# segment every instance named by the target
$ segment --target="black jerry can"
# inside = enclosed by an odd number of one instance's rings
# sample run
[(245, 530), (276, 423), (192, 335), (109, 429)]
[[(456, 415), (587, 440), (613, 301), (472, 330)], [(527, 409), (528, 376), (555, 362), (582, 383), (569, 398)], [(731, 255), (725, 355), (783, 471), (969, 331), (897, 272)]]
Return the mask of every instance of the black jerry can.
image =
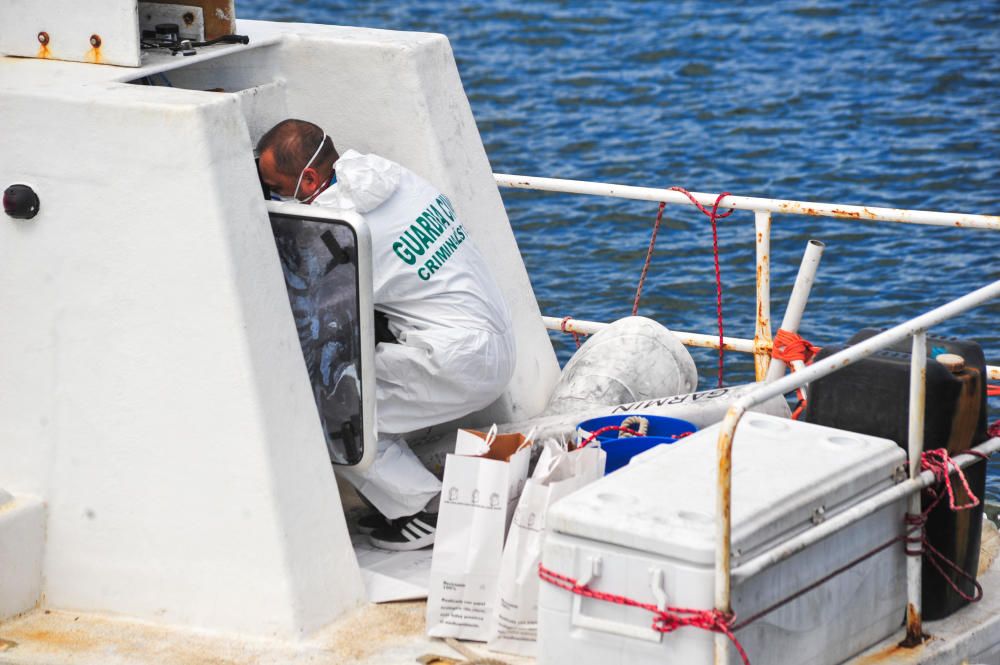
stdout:
[[(897, 442), (905, 451), (908, 447), (910, 341), (905, 340), (896, 346), (873, 355), (810, 384), (807, 403), (802, 417), (804, 421), (889, 439)], [(925, 409), (924, 450), (944, 448), (953, 456), (987, 439), (986, 364), (981, 347), (976, 342), (928, 336), (927, 387)], [(987, 465), (983, 459), (966, 468), (965, 474), (974, 495), (980, 499), (980, 505), (969, 510), (951, 511), (946, 497), (930, 514), (925, 528), (931, 545), (974, 580), (978, 566)], [(923, 565), (922, 615), (927, 621), (944, 618), (968, 603), (925, 557)], [(943, 563), (948, 579), (967, 596), (974, 595), (973, 583)], [(959, 354), (965, 361), (965, 369), (954, 373), (933, 358), (943, 353)], [(951, 473), (951, 479), (959, 506), (968, 500), (956, 473)], [(865, 328), (850, 339), (847, 346), (858, 343), (881, 331)], [(829, 346), (821, 351), (816, 360), (830, 356), (845, 346)], [(931, 503), (926, 492), (923, 498), (924, 511)]]

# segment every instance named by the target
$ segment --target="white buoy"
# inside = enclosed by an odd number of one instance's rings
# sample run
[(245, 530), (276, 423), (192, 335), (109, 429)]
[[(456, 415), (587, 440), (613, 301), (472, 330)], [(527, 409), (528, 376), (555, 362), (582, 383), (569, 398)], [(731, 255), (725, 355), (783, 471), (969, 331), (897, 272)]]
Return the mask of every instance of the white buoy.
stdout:
[(575, 413), (601, 406), (620, 404), (692, 392), (697, 388), (697, 370), (689, 352), (667, 328), (653, 320), (642, 317), (627, 317), (614, 322), (588, 339), (566, 365), (545, 410), (544, 415)]

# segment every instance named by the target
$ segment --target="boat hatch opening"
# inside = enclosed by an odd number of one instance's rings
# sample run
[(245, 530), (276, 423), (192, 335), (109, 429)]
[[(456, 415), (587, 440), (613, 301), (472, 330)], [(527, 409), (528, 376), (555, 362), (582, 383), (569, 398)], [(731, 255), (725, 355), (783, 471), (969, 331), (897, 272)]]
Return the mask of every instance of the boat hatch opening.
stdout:
[(290, 304), (331, 462), (336, 466), (369, 466), (375, 450), (374, 411), (375, 398), (374, 351), (370, 234), (361, 217), (337, 218), (325, 209), (293, 203), (269, 203), (269, 217), (283, 271)]

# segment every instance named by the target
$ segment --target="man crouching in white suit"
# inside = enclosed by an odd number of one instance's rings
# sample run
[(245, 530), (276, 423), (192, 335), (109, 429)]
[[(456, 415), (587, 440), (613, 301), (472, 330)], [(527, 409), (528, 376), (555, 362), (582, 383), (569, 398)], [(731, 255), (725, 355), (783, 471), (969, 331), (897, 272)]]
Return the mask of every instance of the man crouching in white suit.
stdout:
[(359, 526), (368, 532), (374, 546), (396, 550), (418, 549), (433, 544), (437, 517), (435, 508), (442, 484), (417, 458), (399, 434), (446, 422), (486, 407), (506, 388), (514, 370), (515, 346), (509, 311), (501, 292), (447, 197), (408, 169), (383, 158), (350, 150), (339, 156), (332, 141), (318, 125), (290, 118), (270, 129), (257, 144), (260, 172), (264, 183), (281, 198), (359, 212), (366, 220), (372, 236), (374, 306), (387, 317), (389, 330), (399, 343), (378, 343), (375, 352), (378, 444), (375, 461), (367, 471), (339, 471), (381, 514), (362, 519)]

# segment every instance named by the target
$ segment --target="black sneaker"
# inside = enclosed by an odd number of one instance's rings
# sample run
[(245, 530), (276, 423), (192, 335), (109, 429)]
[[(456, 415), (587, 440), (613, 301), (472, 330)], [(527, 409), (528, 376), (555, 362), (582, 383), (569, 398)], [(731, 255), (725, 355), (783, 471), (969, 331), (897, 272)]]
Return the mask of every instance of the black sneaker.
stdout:
[(374, 531), (384, 529), (391, 526), (391, 522), (379, 513), (375, 512), (366, 515), (357, 520), (356, 527), (358, 532), (367, 535)]
[(414, 515), (394, 520), (388, 527), (376, 530), (369, 534), (369, 540), (375, 546), (382, 549), (397, 551), (407, 551), (421, 549), (433, 545), (436, 531), (437, 513), (420, 512)]

